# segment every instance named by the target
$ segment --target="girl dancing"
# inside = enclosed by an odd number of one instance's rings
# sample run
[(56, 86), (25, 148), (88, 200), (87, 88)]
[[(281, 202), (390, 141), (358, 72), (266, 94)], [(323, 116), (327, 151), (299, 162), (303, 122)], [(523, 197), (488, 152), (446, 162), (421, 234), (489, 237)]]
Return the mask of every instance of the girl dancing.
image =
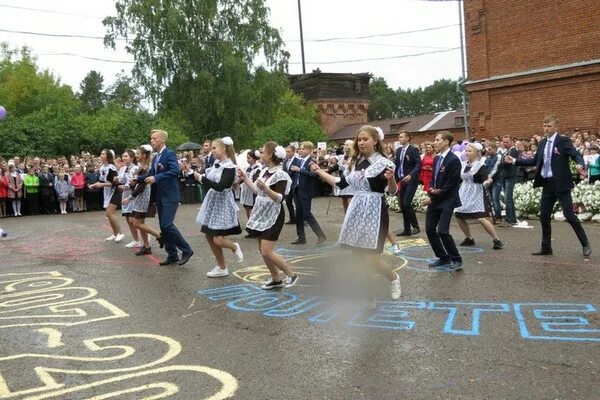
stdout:
[[(262, 285), (262, 289), (269, 290), (285, 286), (287, 288), (291, 287), (296, 284), (298, 277), (282, 257), (273, 250), (284, 225), (285, 214), (282, 202), (290, 190), (292, 182), (289, 176), (282, 168), (282, 162), (286, 157), (286, 150), (274, 142), (268, 142), (264, 144), (261, 159), (264, 168), (254, 183), (244, 172), (239, 171), (239, 177), (256, 195), (255, 204), (246, 227), (249, 234), (258, 239), (259, 250), (271, 274), (271, 278)], [(281, 275), (281, 271), (286, 275), (286, 280)]]

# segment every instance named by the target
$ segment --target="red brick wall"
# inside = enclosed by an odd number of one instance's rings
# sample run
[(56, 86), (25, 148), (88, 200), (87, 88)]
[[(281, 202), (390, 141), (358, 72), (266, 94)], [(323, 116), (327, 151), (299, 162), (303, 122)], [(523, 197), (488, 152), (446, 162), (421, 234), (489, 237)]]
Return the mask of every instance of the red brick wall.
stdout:
[(329, 135), (335, 132), (341, 128), (348, 125), (362, 123), (366, 123), (368, 119), (368, 102), (355, 102), (339, 100), (320, 100), (311, 102), (317, 105), (317, 109), (319, 113), (319, 122), (322, 129)]
[(466, 37), (468, 68), (468, 79), (473, 80), (514, 72), (600, 58), (600, 0), (465, 0)]
[[(492, 137), (497, 135), (510, 134), (519, 137), (527, 137), (534, 134), (542, 134), (542, 118), (548, 114), (557, 114), (561, 119), (561, 130), (568, 131), (574, 128), (597, 130), (600, 119), (600, 73), (593, 75), (579, 78), (575, 77), (515, 86), (495, 88), (473, 92), (470, 98), (470, 105), (472, 112), (471, 125), (472, 133), (478, 137)], [(489, 113), (484, 118), (484, 129), (479, 125), (480, 121), (476, 110), (484, 110), (489, 108)]]
[[(504, 0), (465, 0), (465, 30), (466, 36), (468, 80), (473, 81), (500, 75), (596, 59), (600, 59), (600, 0)], [(561, 117), (563, 130), (568, 130), (576, 127), (597, 130), (600, 124), (600, 65), (595, 65), (554, 72), (468, 85), (470, 108), (470, 128), (476, 137), (489, 137), (506, 134), (525, 136), (541, 133), (541, 121), (544, 115), (553, 113)]]

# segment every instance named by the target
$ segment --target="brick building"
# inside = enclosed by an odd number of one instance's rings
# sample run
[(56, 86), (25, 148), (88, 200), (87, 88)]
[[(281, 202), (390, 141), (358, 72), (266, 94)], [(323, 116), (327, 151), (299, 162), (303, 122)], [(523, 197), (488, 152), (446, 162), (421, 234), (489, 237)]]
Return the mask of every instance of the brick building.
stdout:
[[(447, 130), (453, 133), (455, 140), (460, 141), (466, 139), (464, 128), (464, 117), (462, 111), (448, 111), (432, 114), (419, 115), (397, 119), (390, 119), (365, 122), (367, 124), (380, 127), (383, 130), (386, 143), (392, 143), (396, 141), (400, 132), (405, 131), (411, 132), (413, 135), (412, 143), (418, 144), (427, 141), (432, 141), (437, 133), (442, 130)], [(358, 130), (364, 123), (358, 123), (345, 126), (334, 132), (329, 136), (329, 140), (338, 144), (342, 144), (346, 139), (354, 139)]]
[(316, 105), (319, 115), (319, 123), (323, 130), (329, 135), (344, 126), (354, 124), (366, 123), (369, 103), (369, 83), (371, 75), (367, 73), (358, 74), (342, 73), (323, 73), (318, 69), (311, 73), (288, 76), (291, 89), (295, 92), (303, 95), (304, 99), (308, 102)]
[(470, 103), (469, 124), (472, 134), (477, 137), (491, 137), (496, 135), (509, 134), (519, 137), (526, 137), (541, 132), (542, 117), (553, 112), (560, 117), (562, 130), (567, 131), (579, 128), (597, 132), (600, 125), (600, 0), (504, 0), (464, 0), (468, 79), (466, 83)]

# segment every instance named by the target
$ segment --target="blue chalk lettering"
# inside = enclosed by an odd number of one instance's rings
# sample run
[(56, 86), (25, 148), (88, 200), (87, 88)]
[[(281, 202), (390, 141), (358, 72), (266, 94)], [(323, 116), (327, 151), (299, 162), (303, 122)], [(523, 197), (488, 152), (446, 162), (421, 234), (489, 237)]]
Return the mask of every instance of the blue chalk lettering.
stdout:
[[(430, 302), (428, 308), (432, 310), (449, 310), (447, 318), (443, 328), (443, 333), (448, 334), (478, 336), (480, 333), (480, 324), (481, 314), (485, 312), (498, 312), (505, 313), (511, 310), (509, 305), (501, 303), (474, 303), (452, 302)], [(469, 329), (458, 329), (455, 325), (461, 325), (465, 327), (469, 327)], [(464, 319), (460, 317), (461, 313), (466, 314)]]
[(263, 291), (261, 289), (253, 285), (247, 284), (243, 284), (239, 285), (235, 285), (202, 290), (198, 291), (198, 294), (206, 296), (213, 301), (228, 300), (237, 299), (254, 295)]
[(521, 335), (524, 339), (543, 340), (574, 341), (579, 342), (600, 342), (600, 326), (591, 324), (587, 316), (597, 314), (597, 309), (591, 304), (561, 303), (518, 303), (514, 305), (515, 314)]
[(425, 309), (428, 305), (424, 302), (393, 302), (387, 301), (377, 303), (378, 307), (375, 312), (368, 312), (368, 310), (363, 311), (353, 317), (347, 324), (353, 326), (375, 328), (401, 330), (411, 330), (415, 327), (415, 322), (409, 319), (410, 315), (409, 309)]

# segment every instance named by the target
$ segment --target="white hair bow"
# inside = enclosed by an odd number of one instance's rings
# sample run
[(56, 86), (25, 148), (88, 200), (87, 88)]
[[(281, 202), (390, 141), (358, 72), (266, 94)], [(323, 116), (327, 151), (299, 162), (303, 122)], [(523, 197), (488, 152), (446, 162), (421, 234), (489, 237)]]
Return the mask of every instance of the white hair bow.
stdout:
[(232, 138), (228, 136), (222, 138), (222, 142), (227, 146), (232, 146), (234, 143)]

